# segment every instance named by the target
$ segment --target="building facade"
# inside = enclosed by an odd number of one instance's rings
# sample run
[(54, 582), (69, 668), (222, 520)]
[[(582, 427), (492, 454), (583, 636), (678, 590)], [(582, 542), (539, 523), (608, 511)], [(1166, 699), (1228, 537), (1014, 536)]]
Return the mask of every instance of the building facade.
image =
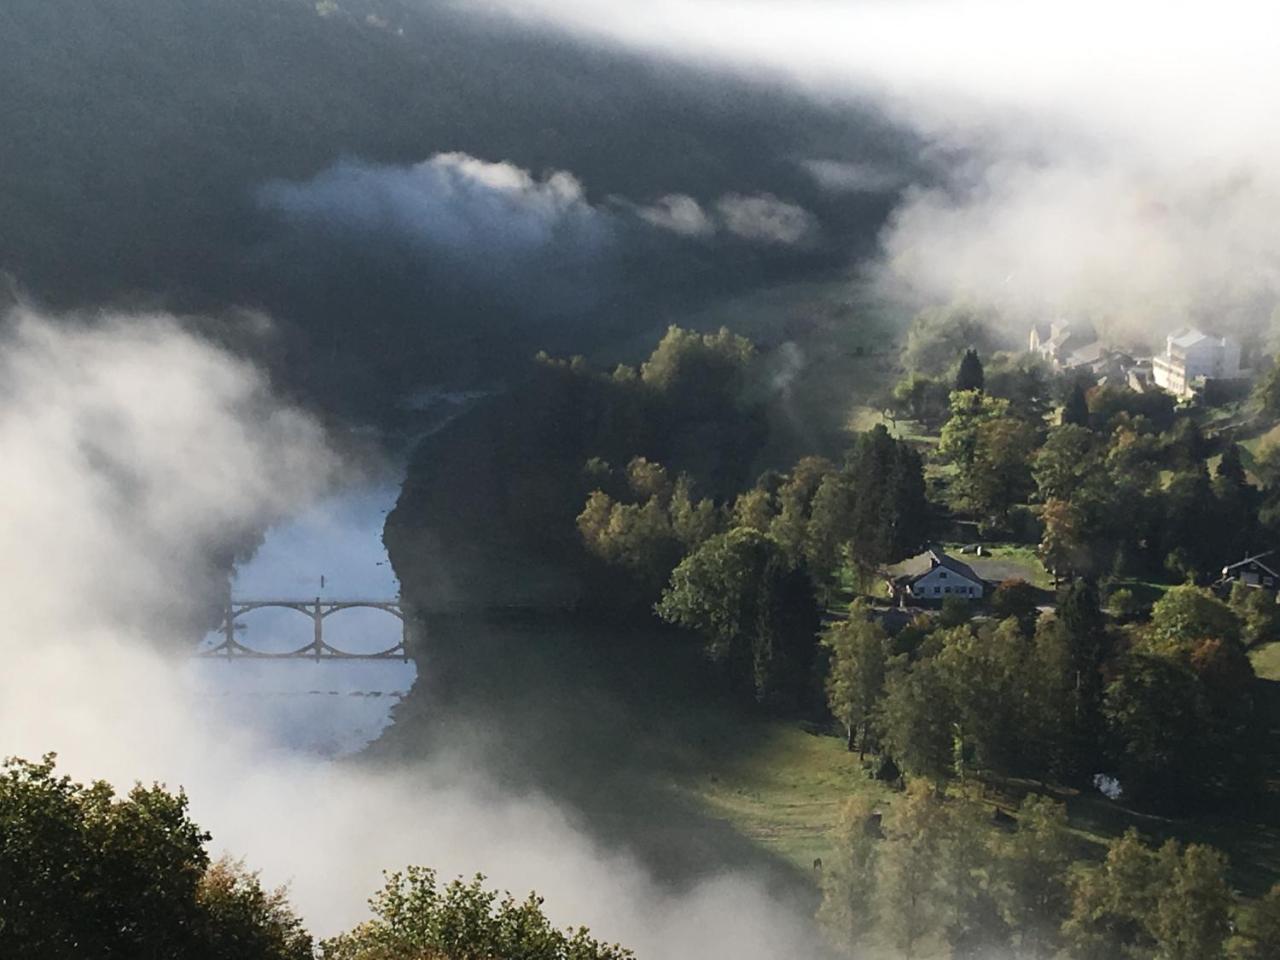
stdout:
[(1183, 328), (1167, 337), (1165, 353), (1152, 358), (1152, 378), (1157, 385), (1181, 398), (1191, 396), (1206, 380), (1217, 379), (1227, 380), (1239, 378), (1242, 374), (1240, 363), (1240, 344), (1231, 337), (1215, 337), (1193, 328)]

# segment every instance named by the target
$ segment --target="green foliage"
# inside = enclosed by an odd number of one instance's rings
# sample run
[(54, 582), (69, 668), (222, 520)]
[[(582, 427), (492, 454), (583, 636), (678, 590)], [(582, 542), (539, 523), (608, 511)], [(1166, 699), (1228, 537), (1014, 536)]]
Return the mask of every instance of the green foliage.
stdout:
[(775, 539), (751, 529), (738, 529), (710, 538), (676, 567), (656, 609), (661, 619), (701, 634), (709, 657), (724, 668), (735, 688), (751, 693), (757, 701), (783, 708), (794, 708), (806, 701), (820, 619), (808, 577), (791, 563)]
[(877, 891), (878, 841), (875, 830), (868, 828), (876, 811), (871, 797), (855, 796), (842, 806), (833, 837), (833, 854), (823, 866), (822, 887), (822, 902), (818, 912), (818, 919), (830, 944), (843, 954), (856, 956), (863, 942), (873, 928), (875, 919), (875, 895)]
[(961, 359), (957, 373), (954, 386), (955, 391), (983, 390), (985, 382), (982, 363), (976, 350), (968, 349), (964, 353)]
[(934, 375), (947, 373), (968, 348), (990, 356), (996, 346), (993, 333), (995, 319), (986, 312), (963, 305), (926, 309), (915, 316), (909, 328), (903, 362), (909, 371)]
[[(1253, 789), (1256, 759), (1249, 747), (1252, 705), (1248, 690), (1252, 675), (1246, 659), (1232, 668), (1209, 670), (1203, 678), (1192, 666), (1159, 656), (1136, 653), (1125, 658), (1117, 667), (1116, 677), (1106, 686), (1104, 708), (1117, 773), (1126, 795), (1138, 801), (1171, 809), (1194, 807), (1209, 801), (1238, 796)], [(1228, 678), (1221, 687), (1207, 679), (1214, 672)], [(1243, 681), (1230, 679), (1243, 671)]]
[(386, 884), (369, 902), (376, 917), (350, 932), (321, 944), (323, 960), (537, 960), (623, 960), (632, 956), (628, 950), (594, 940), (585, 928), (563, 931), (553, 926), (542, 911), (543, 900), (533, 893), (523, 901), (485, 889), (482, 875), (467, 884), (457, 879), (441, 890), (433, 870), (414, 866), (388, 876)]
[(831, 625), (823, 636), (823, 642), (830, 651), (830, 660), (826, 683), (827, 702), (833, 716), (845, 729), (848, 749), (852, 752), (859, 731), (863, 750), (867, 748), (873, 718), (883, 695), (888, 656), (888, 639), (882, 627), (872, 619), (865, 603), (858, 601), (852, 606), (847, 618)]
[(1280, 363), (1273, 363), (1269, 370), (1260, 378), (1254, 389), (1252, 398), (1259, 408), (1263, 416), (1271, 420), (1280, 420)]
[(1008, 400), (1010, 414), (1028, 423), (1039, 433), (1043, 432), (1046, 417), (1051, 407), (1051, 374), (1045, 362), (1038, 357), (1024, 353), (998, 355), (985, 371), (985, 389), (990, 395)]
[(1071, 914), (1063, 929), (1072, 956), (1084, 960), (1129, 956), (1166, 960), (1212, 960), (1222, 957), (1230, 922), (1231, 897), (1225, 881), (1225, 862), (1218, 852), (1193, 844), (1183, 849), (1172, 839), (1157, 851), (1146, 848), (1132, 830), (1110, 844), (1106, 860), (1100, 867), (1082, 869), (1073, 877)]
[(1045, 443), (1035, 454), (1033, 472), (1037, 493), (1041, 502), (1056, 499), (1070, 500), (1088, 485), (1105, 481), (1105, 475), (1101, 473), (1102, 454), (1096, 436), (1085, 427), (1065, 423), (1048, 431)]
[(1053, 956), (1060, 943), (1060, 928), (1068, 913), (1070, 900), (1069, 875), (1073, 851), (1066, 810), (1063, 804), (1029, 793), (1019, 805), (1016, 830), (997, 841), (997, 858), (992, 877), (1003, 918), (1016, 937), (1022, 956)]
[(1089, 427), (1090, 414), (1084, 386), (1078, 379), (1073, 385), (1064, 405), (1061, 416), (1061, 425), (1066, 426), (1076, 426), (1084, 428)]
[(1158, 654), (1186, 661), (1197, 644), (1205, 639), (1216, 639), (1238, 644), (1242, 636), (1241, 620), (1235, 611), (1207, 589), (1186, 584), (1172, 588), (1153, 606), (1150, 625), (1144, 637), (1144, 647)]
[(1024, 421), (1008, 415), (1008, 401), (988, 396), (978, 391), (956, 391), (951, 398), (951, 416), (942, 432), (939, 454), (956, 465), (957, 473), (953, 486), (959, 503), (975, 512), (982, 518), (1005, 519), (1013, 506), (1025, 499), (1031, 488), (1030, 460), (1033, 453), (1036, 437), (1034, 429)]
[(640, 367), (640, 379), (645, 385), (669, 396), (680, 398), (684, 401), (736, 402), (746, 388), (748, 368), (755, 358), (755, 349), (750, 340), (736, 335), (723, 327), (714, 334), (702, 334), (672, 325), (647, 360)]
[(126, 797), (118, 797), (107, 783), (80, 784), (56, 775), (52, 755), (35, 764), (17, 759), (5, 760), (0, 778), (0, 956), (66, 960), (135, 960), (140, 957), (181, 957), (196, 960), (298, 960), (310, 956), (310, 941), (280, 892), (264, 893), (255, 877), (228, 863), (211, 865), (204, 845), (210, 837), (188, 818), (186, 795), (169, 793), (162, 786), (135, 786)]
[(1280, 605), (1274, 591), (1257, 586), (1251, 586), (1236, 581), (1231, 590), (1229, 605), (1240, 620), (1240, 638), (1247, 647), (1260, 646), (1280, 639)]
[(934, 658), (924, 657), (913, 664), (896, 663), (888, 673), (879, 721), (886, 751), (905, 772), (938, 780), (945, 779), (954, 769), (953, 734), (956, 718), (944, 669)]
[(900, 561), (918, 550), (927, 538), (930, 511), (926, 496), (922, 462), (919, 456), (907, 443), (892, 439), (882, 425), (859, 436), (847, 458), (845, 472), (852, 497), (849, 554), (855, 565), (866, 575), (882, 566)]
[(1030, 635), (1033, 630), (1039, 614), (1040, 594), (1036, 587), (1022, 579), (1015, 578), (1001, 582), (992, 593), (990, 603), (992, 612), (999, 620), (1014, 619), (1024, 633)]
[(208, 945), (199, 956), (212, 960), (313, 960), (312, 939), (287, 901), (287, 889), (264, 890), (257, 875), (246, 870), (242, 862), (224, 859), (212, 863), (201, 879), (197, 892), (197, 900), (205, 915), (203, 936)]
[(944, 920), (938, 887), (938, 862), (944, 840), (944, 816), (941, 804), (931, 788), (924, 781), (912, 781), (903, 800), (895, 804), (886, 826), (890, 842), (880, 857), (879, 887), (884, 901), (890, 906), (884, 918), (884, 927), (891, 943), (909, 960), (922, 942), (939, 931)]
[(927, 426), (934, 426), (943, 422), (948, 415), (951, 384), (946, 380), (927, 376), (917, 373), (910, 373), (894, 385), (892, 397), (895, 410), (900, 414)]
[(1263, 960), (1280, 956), (1280, 883), (1277, 883), (1261, 898), (1255, 903), (1247, 914), (1244, 934), (1248, 945), (1246, 956), (1251, 960)]
[(1120, 621), (1126, 623), (1135, 621), (1142, 617), (1145, 611), (1145, 606), (1133, 590), (1126, 588), (1121, 588), (1112, 591), (1108, 597), (1108, 610)]

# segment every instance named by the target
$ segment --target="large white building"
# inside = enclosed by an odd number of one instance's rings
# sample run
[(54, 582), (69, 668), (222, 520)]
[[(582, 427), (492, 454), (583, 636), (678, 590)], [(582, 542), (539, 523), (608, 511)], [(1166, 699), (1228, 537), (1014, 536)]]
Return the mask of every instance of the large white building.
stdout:
[(1180, 397), (1191, 396), (1198, 385), (1209, 379), (1233, 379), (1241, 377), (1240, 344), (1231, 337), (1215, 337), (1193, 328), (1184, 328), (1168, 335), (1165, 353), (1152, 358), (1152, 378), (1157, 385)]
[(931, 547), (923, 553), (897, 566), (894, 571), (897, 575), (890, 582), (894, 595), (900, 598), (940, 602), (948, 597), (956, 597), (966, 600), (981, 600), (986, 592), (986, 582), (970, 567), (935, 547)]

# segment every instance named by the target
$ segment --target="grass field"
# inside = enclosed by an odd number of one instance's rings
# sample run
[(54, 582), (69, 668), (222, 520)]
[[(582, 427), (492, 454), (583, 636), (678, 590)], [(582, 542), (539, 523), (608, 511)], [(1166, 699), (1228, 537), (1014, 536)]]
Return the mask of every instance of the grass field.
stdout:
[(870, 794), (881, 800), (892, 792), (868, 776), (856, 754), (849, 753), (840, 738), (810, 734), (789, 724), (753, 724), (754, 746), (749, 752), (739, 753), (722, 764), (712, 764), (709, 771), (679, 784), (715, 817), (723, 819), (748, 838), (802, 870), (810, 870), (814, 859), (829, 856), (831, 835), (841, 804), (856, 794)]

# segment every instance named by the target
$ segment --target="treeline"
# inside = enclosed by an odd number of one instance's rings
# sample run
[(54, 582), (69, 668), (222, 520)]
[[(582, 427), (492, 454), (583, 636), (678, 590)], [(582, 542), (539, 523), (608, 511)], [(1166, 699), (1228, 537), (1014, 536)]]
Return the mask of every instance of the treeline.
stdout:
[(285, 889), (269, 890), (238, 861), (211, 861), (206, 846), (211, 837), (189, 818), (186, 795), (138, 785), (122, 798), (104, 781), (83, 785), (57, 773), (52, 755), (36, 763), (10, 758), (0, 768), (0, 956), (36, 960), (136, 960), (147, 957), (192, 960), (462, 960), (517, 957), (532, 960), (626, 960), (629, 951), (595, 940), (586, 929), (563, 931), (549, 923), (535, 893), (520, 901), (484, 888), (483, 877), (440, 885), (433, 871), (419, 867), (392, 874), (370, 902), (372, 919), (343, 935), (316, 944), (292, 908)]
[(991, 601), (998, 618), (958, 624), (965, 611), (953, 605), (940, 616), (921, 615), (891, 637), (862, 601), (854, 604), (848, 617), (831, 625), (823, 637), (831, 658), (826, 688), (831, 711), (847, 732), (850, 747), (873, 751), (893, 768), (936, 781), (1016, 777), (1093, 789), (1101, 776), (1117, 783), (1126, 800), (1168, 811), (1185, 811), (1228, 802), (1242, 802), (1257, 794), (1267, 752), (1259, 745), (1267, 728), (1255, 703), (1255, 676), (1243, 642), (1250, 613), (1190, 584), (1173, 588), (1155, 605), (1148, 623), (1121, 625), (1107, 622), (1092, 583), (1081, 578), (1060, 591), (1055, 611), (1039, 614), (1033, 592), (1019, 581), (1001, 585)]
[(1234, 898), (1226, 877), (1224, 857), (1209, 847), (1170, 840), (1158, 848), (1147, 846), (1133, 830), (1109, 843), (1101, 862), (1081, 861), (1082, 845), (1070, 830), (1063, 804), (1028, 794), (1012, 817), (1004, 813), (995, 825), (990, 807), (961, 793), (950, 796), (917, 779), (883, 820), (866, 799), (852, 800), (842, 812), (831, 857), (823, 866), (823, 901), (818, 915), (832, 947), (843, 956), (883, 956), (884, 948), (901, 957), (946, 955), (955, 958), (1021, 957), (1108, 960), (1125, 957), (1165, 960), (1263, 960), (1280, 952), (1280, 883), (1252, 904)]
[(822, 606), (834, 596), (846, 574), (871, 583), (880, 567), (910, 555), (924, 542), (929, 522), (921, 459), (915, 451), (878, 428), (858, 438), (840, 467), (820, 457), (803, 458), (789, 473), (766, 472), (754, 486), (730, 500), (694, 499), (692, 479), (683, 473), (672, 482), (664, 467), (634, 458), (622, 472), (595, 461), (589, 466), (612, 492), (596, 488), (576, 521), (585, 545), (597, 558), (629, 573), (656, 602), (654, 609), (664, 621), (693, 630), (703, 638), (708, 657), (720, 667), (730, 687), (761, 703), (787, 711), (806, 711), (817, 705), (824, 663), (817, 640)]

